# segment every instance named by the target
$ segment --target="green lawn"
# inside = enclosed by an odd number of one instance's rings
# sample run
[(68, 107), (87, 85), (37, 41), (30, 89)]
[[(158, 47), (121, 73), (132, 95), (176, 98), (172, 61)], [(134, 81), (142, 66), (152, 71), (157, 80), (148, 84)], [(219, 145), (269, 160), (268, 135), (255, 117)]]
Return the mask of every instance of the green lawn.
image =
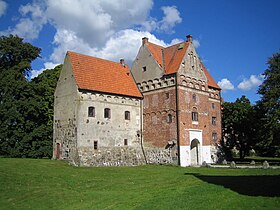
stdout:
[(70, 166), (61, 161), (26, 159), (12, 159), (0, 158), (0, 209), (118, 209), (216, 209), (280, 209), (280, 170), (248, 169), (225, 169), (203, 168), (186, 168), (167, 166), (157, 166), (151, 165), (135, 167), (79, 168)]

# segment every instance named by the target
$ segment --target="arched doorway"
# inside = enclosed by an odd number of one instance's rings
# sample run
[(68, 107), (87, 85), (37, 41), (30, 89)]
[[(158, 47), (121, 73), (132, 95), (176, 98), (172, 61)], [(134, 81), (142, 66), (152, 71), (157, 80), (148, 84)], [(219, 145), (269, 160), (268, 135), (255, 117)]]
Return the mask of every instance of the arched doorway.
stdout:
[(198, 139), (193, 139), (191, 142), (190, 151), (191, 161), (191, 165), (199, 165), (200, 163), (200, 143)]
[(56, 152), (55, 150), (56, 159), (60, 159), (60, 145), (58, 142), (56, 145)]

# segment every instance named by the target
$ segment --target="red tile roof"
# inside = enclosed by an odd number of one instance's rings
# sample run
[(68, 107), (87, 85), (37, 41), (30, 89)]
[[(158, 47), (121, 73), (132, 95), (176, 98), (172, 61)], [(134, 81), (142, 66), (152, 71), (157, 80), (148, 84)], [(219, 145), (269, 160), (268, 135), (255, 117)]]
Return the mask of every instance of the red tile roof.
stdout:
[[(188, 41), (170, 46), (165, 48), (161, 46), (157, 45), (153, 43), (147, 42), (147, 46), (150, 51), (159, 65), (161, 66), (163, 70), (166, 75), (176, 73), (179, 69), (181, 63), (185, 54), (190, 43)], [(220, 89), (220, 88), (217, 84), (213, 78), (209, 73), (203, 64), (202, 63), (203, 69), (208, 81), (208, 86), (218, 89)]]
[(142, 98), (142, 95), (139, 91), (127, 65), (123, 66), (122, 64), (98, 58), (80, 54), (73, 52), (68, 51), (67, 54), (69, 56), (75, 79), (79, 89), (82, 89), (114, 94), (128, 96), (137, 97)]

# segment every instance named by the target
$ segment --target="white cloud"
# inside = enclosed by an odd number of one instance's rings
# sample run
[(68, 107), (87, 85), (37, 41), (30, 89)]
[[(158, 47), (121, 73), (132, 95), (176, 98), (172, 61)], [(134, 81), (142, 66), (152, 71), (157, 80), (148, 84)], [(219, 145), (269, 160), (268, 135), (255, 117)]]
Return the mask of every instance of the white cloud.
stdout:
[(110, 60), (118, 62), (120, 58), (124, 58), (129, 65), (135, 58), (139, 48), (142, 42), (142, 37), (148, 37), (151, 42), (164, 46), (168, 45), (163, 41), (158, 39), (152, 34), (148, 32), (143, 32), (130, 29), (126, 30), (122, 30), (115, 34), (105, 43), (103, 47), (99, 48), (93, 48), (91, 47), (81, 39), (76, 36), (75, 33), (65, 30), (60, 31), (55, 35), (54, 42), (59, 45), (54, 51), (51, 56), (51, 59), (56, 62), (60, 62), (63, 60), (66, 51), (73, 51)]
[(56, 64), (51, 62), (47, 62), (45, 63), (44, 64), (44, 68), (43, 68), (39, 70), (31, 70), (31, 76), (30, 78), (32, 79), (36, 77), (40, 74), (45, 70), (48, 69), (52, 69), (58, 65), (60, 64)]
[(27, 39), (30, 40), (38, 38), (39, 34), (42, 29), (44, 24), (47, 23), (47, 18), (45, 14), (41, 5), (36, 3), (32, 3), (34, 4), (28, 4), (24, 6), (20, 6), (19, 11), (22, 16), (19, 21), (15, 26), (14, 28), (10, 28), (4, 33), (9, 34), (16, 34), (19, 36)]
[(193, 43), (194, 47), (196, 48), (200, 47), (200, 43), (199, 40), (195, 39), (194, 38)]
[(218, 82), (218, 84), (221, 88), (223, 91), (232, 90), (234, 89), (234, 85), (230, 82), (231, 81), (226, 78), (223, 78), (222, 80)]
[(161, 8), (165, 16), (163, 18), (159, 23), (159, 28), (161, 31), (170, 32), (172, 33), (173, 31), (172, 29), (174, 26), (182, 21), (182, 19), (179, 12), (175, 6), (166, 6)]
[(238, 87), (239, 89), (244, 91), (248, 91), (260, 85), (261, 83), (262, 85), (263, 80), (263, 76), (261, 75), (255, 76), (257, 75), (251, 75), (249, 79), (245, 78), (243, 80), (241, 83), (239, 83)]
[[(19, 36), (30, 40), (38, 38), (43, 27), (47, 23), (52, 25), (56, 30), (52, 43), (53, 45), (53, 51), (48, 59), (49, 62), (58, 63), (62, 63), (65, 54), (68, 50), (117, 61), (121, 58), (125, 58), (129, 64), (133, 61), (141, 44), (142, 37), (147, 36), (153, 42), (164, 46), (168, 45), (162, 41), (157, 39), (151, 32), (157, 30), (157, 31), (172, 32), (174, 26), (182, 21), (180, 14), (175, 6), (168, 6), (160, 8), (164, 14), (162, 19), (158, 21), (157, 19), (150, 16), (150, 12), (153, 6), (153, 0), (143, 0), (135, 2), (134, 0), (121, 0), (117, 1), (107, 0), (70, 0), (72, 1), (64, 0), (33, 0), (32, 4), (27, 4), (20, 7), (19, 10), (21, 17), (15, 27), (6, 31), (13, 34), (18, 34)], [(173, 39), (172, 44), (176, 43), (180, 39)]]
[(0, 1), (0, 17), (4, 15), (6, 12), (6, 10), (8, 6), (6, 2), (1, 0)]

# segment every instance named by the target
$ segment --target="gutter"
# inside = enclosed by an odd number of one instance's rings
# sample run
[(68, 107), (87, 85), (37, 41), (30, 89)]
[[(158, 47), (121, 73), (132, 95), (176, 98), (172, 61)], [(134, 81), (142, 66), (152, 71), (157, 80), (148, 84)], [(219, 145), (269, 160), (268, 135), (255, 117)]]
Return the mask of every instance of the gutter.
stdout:
[(145, 162), (147, 165), (147, 161), (144, 148), (143, 145), (143, 110), (142, 112), (143, 108), (143, 100), (140, 100), (140, 139), (141, 147), (143, 154)]
[(179, 139), (180, 135), (179, 120), (179, 103), (178, 88), (177, 73), (175, 73), (175, 83), (176, 99), (176, 121), (177, 127), (176, 125), (177, 131), (177, 146), (178, 162), (179, 167), (180, 165), (180, 144)]

